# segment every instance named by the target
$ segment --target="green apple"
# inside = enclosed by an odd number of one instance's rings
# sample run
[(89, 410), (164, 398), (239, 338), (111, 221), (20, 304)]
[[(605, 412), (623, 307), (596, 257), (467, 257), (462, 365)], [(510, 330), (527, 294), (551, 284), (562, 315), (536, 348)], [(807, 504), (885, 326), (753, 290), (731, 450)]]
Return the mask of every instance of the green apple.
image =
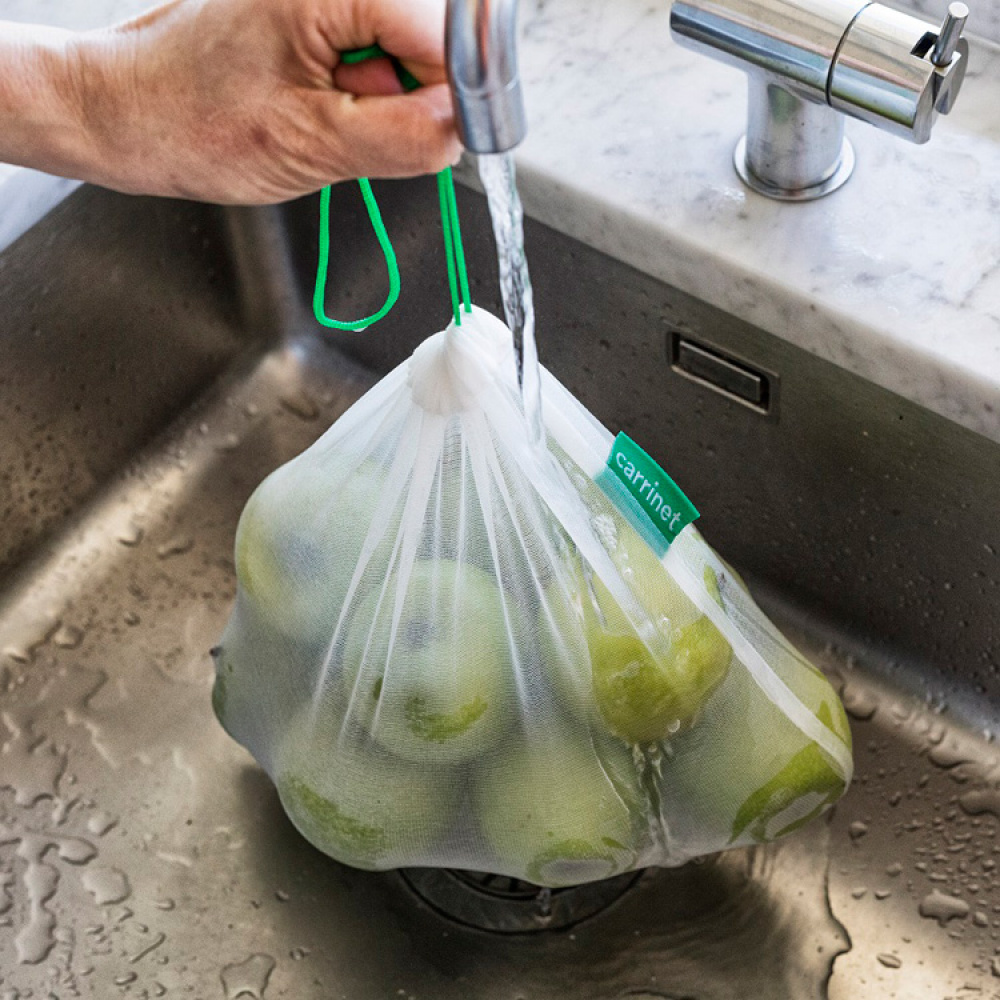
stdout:
[[(256, 490), (245, 507), (236, 533), (235, 560), (240, 591), (271, 626), (306, 644), (325, 647), (334, 631), (357, 561), (369, 530), (374, 504), (384, 481), (384, 473), (373, 463), (365, 463), (335, 490), (330, 487), (332, 477), (303, 456), (274, 471)], [(397, 515), (381, 543), (386, 555), (380, 562), (384, 567), (396, 535)]]
[(400, 600), (398, 572), (380, 588), (373, 588), (351, 614), (344, 651), (342, 679), (349, 712), (386, 749), (408, 760), (450, 762), (489, 752), (514, 719), (516, 679), (513, 657), (520, 611), (510, 602), (506, 606), (499, 587), (490, 576), (471, 564), (445, 560), (416, 560)]
[(447, 770), (417, 767), (387, 756), (355, 733), (342, 740), (325, 719), (314, 725), (307, 710), (294, 719), (278, 760), (276, 783), (284, 809), (298, 830), (317, 848), (340, 862), (359, 868), (378, 870), (410, 865), (433, 864), (437, 847), (455, 813), (454, 777)]
[(556, 724), (543, 735), (528, 733), (520, 746), (511, 754), (487, 762), (475, 790), (478, 821), (494, 855), (493, 865), (500, 873), (550, 887), (580, 884), (614, 876), (636, 865), (641, 844), (637, 831), (645, 828), (645, 802), (629, 751), (619, 743), (608, 740), (589, 742), (576, 733), (559, 731)]
[[(761, 691), (745, 667), (736, 663), (695, 727), (672, 743), (672, 759), (664, 772), (661, 794), (676, 819), (674, 833), (683, 838), (686, 830), (712, 845), (709, 849), (766, 842), (794, 831), (827, 809), (844, 791), (850, 779), (822, 749), (806, 735)], [(831, 684), (814, 668), (791, 655), (778, 672), (797, 697), (850, 751), (851, 735), (845, 712)]]

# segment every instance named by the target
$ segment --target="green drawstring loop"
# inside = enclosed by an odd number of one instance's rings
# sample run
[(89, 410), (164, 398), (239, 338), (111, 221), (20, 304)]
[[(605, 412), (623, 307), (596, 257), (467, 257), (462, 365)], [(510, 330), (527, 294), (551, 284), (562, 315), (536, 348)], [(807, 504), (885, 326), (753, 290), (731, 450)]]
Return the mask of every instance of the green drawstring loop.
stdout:
[(355, 321), (340, 321), (327, 316), (324, 309), (329, 263), (330, 241), (329, 223), (331, 190), (329, 186), (322, 188), (320, 199), (320, 217), (317, 276), (314, 290), (313, 307), (316, 320), (325, 327), (345, 331), (360, 331), (383, 318), (395, 304), (399, 295), (401, 282), (397, 259), (368, 179), (362, 178), (359, 183), (371, 222), (386, 262), (389, 278), (389, 292), (383, 305), (370, 316)]
[[(330, 251), (330, 210), (331, 190), (328, 185), (321, 190), (317, 272), (313, 300), (313, 310), (316, 321), (325, 327), (345, 331), (360, 331), (383, 318), (397, 302), (400, 290), (400, 275), (397, 259), (368, 178), (360, 178), (359, 183), (372, 226), (385, 259), (389, 280), (389, 290), (383, 305), (369, 316), (358, 320), (342, 321), (328, 317), (325, 312), (325, 303)], [(471, 313), (471, 301), (452, 170), (448, 167), (437, 175), (448, 279), (455, 323), (460, 326), (462, 312)], [(356, 64), (370, 59), (388, 57), (378, 44), (342, 53), (341, 60), (346, 64)], [(395, 58), (389, 57), (401, 84), (408, 93), (421, 85)]]

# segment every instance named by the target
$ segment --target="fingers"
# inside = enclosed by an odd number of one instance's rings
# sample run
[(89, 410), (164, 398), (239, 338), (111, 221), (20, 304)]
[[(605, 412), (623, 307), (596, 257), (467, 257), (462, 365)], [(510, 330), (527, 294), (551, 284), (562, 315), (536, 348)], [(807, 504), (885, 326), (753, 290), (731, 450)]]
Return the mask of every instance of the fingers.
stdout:
[(333, 79), (334, 85), (337, 89), (356, 96), (390, 96), (405, 93), (389, 59), (377, 59), (355, 64), (340, 63), (335, 69)]
[(331, 25), (331, 40), (338, 51), (363, 46), (377, 42), (387, 52), (402, 60), (422, 82), (438, 82), (444, 77), (418, 73), (414, 68), (422, 68), (431, 73), (444, 71), (444, 32), (446, 0), (343, 0), (350, 5), (350, 18), (336, 26)]
[(323, 96), (320, 112), (322, 134), (329, 136), (331, 148), (329, 162), (331, 179), (365, 176), (386, 178), (411, 176), (436, 172), (458, 161), (461, 149), (454, 127), (450, 95), (445, 85), (436, 85), (402, 96), (365, 96), (356, 98), (336, 93)]

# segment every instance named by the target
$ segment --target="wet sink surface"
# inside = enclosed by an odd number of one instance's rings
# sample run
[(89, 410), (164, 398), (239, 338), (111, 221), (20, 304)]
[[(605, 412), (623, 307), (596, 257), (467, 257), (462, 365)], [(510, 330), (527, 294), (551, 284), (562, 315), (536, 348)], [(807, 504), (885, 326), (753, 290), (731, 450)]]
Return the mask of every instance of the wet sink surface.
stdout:
[[(381, 998), (516, 1000), (651, 998), (1000, 997), (1000, 891), (997, 872), (1000, 795), (989, 779), (1000, 761), (983, 728), (993, 696), (859, 642), (856, 632), (806, 606), (798, 586), (761, 572), (757, 592), (789, 635), (839, 682), (852, 719), (858, 769), (853, 788), (831, 817), (776, 846), (726, 855), (678, 870), (646, 872), (589, 912), (582, 901), (532, 900), (534, 933), (499, 933), (473, 927), (461, 893), (511, 897), (518, 887), (451, 884), (449, 903), (421, 873), (361, 873), (336, 864), (306, 845), (285, 819), (269, 780), (216, 723), (210, 709), (211, 648), (225, 623), (235, 591), (231, 549), (240, 508), (261, 477), (311, 442), (376, 377), (323, 342), (294, 332), (280, 343), (234, 333), (229, 352), (192, 376), (158, 437), (129, 443), (129, 457), (88, 491), (7, 578), (0, 600), (0, 998), (48, 997)], [(237, 280), (219, 289), (220, 297), (259, 309), (260, 273), (253, 272), (249, 290)], [(706, 397), (704, 434), (724, 442), (732, 414)], [(226, 255), (236, 274), (248, 266), (239, 226), (228, 222)], [(792, 389), (783, 370), (786, 427), (794, 415)], [(604, 420), (620, 423), (607, 398), (594, 398)], [(122, 199), (111, 206), (127, 218), (143, 209)], [(982, 717), (958, 708), (980, 699)]]

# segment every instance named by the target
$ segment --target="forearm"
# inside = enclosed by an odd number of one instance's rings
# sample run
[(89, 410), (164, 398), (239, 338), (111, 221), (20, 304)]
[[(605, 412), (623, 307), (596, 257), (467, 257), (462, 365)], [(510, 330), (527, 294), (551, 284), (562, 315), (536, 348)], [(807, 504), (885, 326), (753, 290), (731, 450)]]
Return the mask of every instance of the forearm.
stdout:
[[(396, 177), (436, 171), (456, 161), (459, 153), (443, 66), (443, 0), (170, 0), (126, 24), (79, 34), (0, 21), (0, 161), (24, 165), (129, 192), (248, 204), (283, 201), (353, 176)], [(404, 95), (387, 60), (353, 67), (340, 62), (341, 52), (379, 42), (426, 85), (414, 93)]]
[(94, 155), (93, 142), (85, 125), (81, 109), (81, 98), (72, 59), (73, 36), (71, 32), (40, 26), (0, 22), (0, 161), (21, 165), (70, 176), (81, 176)]

